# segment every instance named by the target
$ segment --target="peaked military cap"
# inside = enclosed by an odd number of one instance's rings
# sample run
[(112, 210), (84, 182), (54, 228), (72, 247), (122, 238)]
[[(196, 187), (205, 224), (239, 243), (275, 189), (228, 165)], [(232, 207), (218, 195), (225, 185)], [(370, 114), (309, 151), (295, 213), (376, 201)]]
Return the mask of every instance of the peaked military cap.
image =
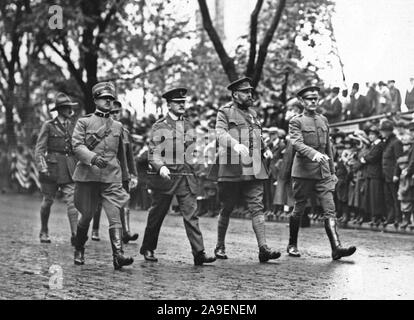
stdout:
[(248, 77), (244, 77), (242, 78), (237, 80), (231, 83), (227, 86), (227, 89), (231, 91), (238, 91), (252, 89), (254, 88), (251, 85), (252, 80)]
[(185, 101), (186, 99), (186, 97), (187, 89), (182, 87), (178, 87), (165, 92), (162, 96), (162, 98), (166, 99), (168, 101)]
[(120, 101), (116, 100), (113, 101), (113, 105), (111, 111), (111, 112), (116, 111), (118, 111), (122, 109), (122, 105)]
[(320, 89), (321, 91), (320, 87), (316, 86), (309, 86), (302, 89), (297, 92), (297, 96), (302, 98), (309, 97), (318, 97), (319, 95)]
[(69, 97), (69, 96), (64, 93), (60, 92), (58, 93), (57, 94), (55, 100), (55, 104), (53, 108), (49, 111), (54, 111), (61, 107), (66, 106), (74, 106), (78, 104), (78, 103), (72, 101)]
[(116, 95), (115, 91), (115, 87), (113, 83), (111, 82), (102, 82), (95, 84), (92, 88), (92, 94), (95, 99), (103, 97), (112, 97), (114, 100)]

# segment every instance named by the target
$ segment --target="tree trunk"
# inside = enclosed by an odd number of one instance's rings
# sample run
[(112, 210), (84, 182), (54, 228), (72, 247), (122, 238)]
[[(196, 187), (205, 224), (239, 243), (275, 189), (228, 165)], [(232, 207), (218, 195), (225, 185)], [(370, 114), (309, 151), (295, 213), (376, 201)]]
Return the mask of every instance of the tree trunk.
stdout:
[(87, 74), (86, 92), (84, 92), (85, 98), (85, 109), (86, 113), (90, 113), (95, 111), (95, 105), (93, 100), (92, 91), (92, 87), (98, 82), (97, 77), (97, 63), (98, 57), (95, 51), (90, 51), (85, 54), (85, 67)]
[(14, 104), (14, 95), (9, 90), (7, 100), (5, 101), (6, 117), (6, 127), (7, 145), (8, 151), (12, 149), (16, 146), (17, 142), (16, 136), (14, 128), (13, 110)]
[(198, 0), (204, 28), (209, 36), (209, 37), (213, 44), (216, 51), (219, 56), (222, 66), (230, 82), (235, 81), (239, 77), (235, 67), (234, 60), (230, 57), (228, 55), (218, 34), (214, 27), (212, 22), (207, 4), (205, 0)]

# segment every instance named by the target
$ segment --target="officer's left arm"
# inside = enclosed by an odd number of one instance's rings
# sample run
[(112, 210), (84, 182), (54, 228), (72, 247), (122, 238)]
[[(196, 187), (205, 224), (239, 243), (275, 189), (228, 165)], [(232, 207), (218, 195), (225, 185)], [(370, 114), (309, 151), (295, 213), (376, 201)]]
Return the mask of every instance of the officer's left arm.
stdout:
[(74, 153), (78, 160), (85, 164), (90, 165), (92, 160), (96, 155), (96, 153), (89, 150), (85, 144), (86, 134), (86, 128), (87, 124), (86, 124), (84, 119), (79, 119), (76, 124), (74, 130), (72, 137), (72, 144)]

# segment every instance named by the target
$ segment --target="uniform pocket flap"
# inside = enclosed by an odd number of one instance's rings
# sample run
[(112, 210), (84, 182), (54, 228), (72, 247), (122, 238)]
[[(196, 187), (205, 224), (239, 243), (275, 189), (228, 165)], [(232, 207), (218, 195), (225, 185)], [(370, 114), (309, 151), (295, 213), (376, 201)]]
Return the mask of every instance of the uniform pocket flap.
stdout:
[(303, 126), (302, 129), (302, 131), (309, 132), (316, 132), (316, 128), (313, 126)]

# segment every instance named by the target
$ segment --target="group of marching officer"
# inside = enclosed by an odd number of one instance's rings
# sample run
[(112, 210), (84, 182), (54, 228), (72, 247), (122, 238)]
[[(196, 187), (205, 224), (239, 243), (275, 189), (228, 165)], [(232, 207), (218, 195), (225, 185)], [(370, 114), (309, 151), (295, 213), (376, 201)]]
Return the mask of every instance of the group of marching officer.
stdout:
[[(263, 202), (263, 182), (270, 177), (264, 160), (273, 156), (263, 142), (261, 135), (261, 125), (253, 106), (252, 86), (249, 78), (245, 77), (231, 83), (228, 87), (233, 100), (220, 108), (216, 118), (217, 158), (209, 173), (209, 178), (218, 181), (220, 201), (223, 205), (218, 218), (217, 241), (213, 257), (206, 254), (197, 212), (197, 182), (191, 160), (186, 150), (191, 147), (192, 124), (184, 117), (187, 88), (176, 87), (161, 95), (167, 101), (168, 113), (153, 124), (149, 146), (149, 186), (152, 191), (152, 202), (140, 251), (146, 261), (157, 262), (155, 252), (162, 223), (169, 210), (172, 199), (176, 196), (193, 256), (195, 266), (213, 262), (217, 259), (227, 259), (225, 237), (232, 211), (240, 198), (245, 201), (252, 218), (252, 226), (257, 240), (259, 262), (280, 258), (281, 253), (267, 246)], [(137, 185), (137, 174), (132, 152), (129, 133), (117, 119), (122, 106), (117, 99), (114, 85), (109, 82), (100, 82), (91, 89), (97, 111), (79, 118), (76, 122), (71, 117), (74, 103), (66, 94), (57, 93), (53, 110), (57, 110), (58, 116), (44, 123), (38, 138), (35, 155), (39, 171), (43, 199), (40, 210), (41, 223), (40, 242), (49, 244), (48, 223), (50, 212), (56, 193), (60, 188), (66, 203), (71, 232), (71, 242), (75, 249), (74, 263), (82, 266), (85, 262), (85, 246), (91, 221), (104, 210), (109, 222), (109, 234), (113, 256), (113, 265), (116, 270), (133, 263), (133, 258), (124, 255), (123, 244), (137, 239), (139, 235), (131, 233), (129, 223), (129, 191)], [(355, 253), (356, 247), (342, 248), (338, 237), (333, 194), (337, 180), (333, 166), (328, 123), (325, 117), (315, 112), (319, 97), (319, 87), (307, 87), (298, 92), (298, 97), (304, 107), (303, 113), (291, 119), (289, 131), (295, 153), (292, 166), (293, 189), (295, 204), (289, 224), (290, 235), (287, 250), (289, 256), (300, 257), (297, 242), (300, 218), (303, 213), (307, 199), (312, 192), (319, 197), (325, 213), (325, 229), (332, 248), (332, 258), (336, 260)]]

